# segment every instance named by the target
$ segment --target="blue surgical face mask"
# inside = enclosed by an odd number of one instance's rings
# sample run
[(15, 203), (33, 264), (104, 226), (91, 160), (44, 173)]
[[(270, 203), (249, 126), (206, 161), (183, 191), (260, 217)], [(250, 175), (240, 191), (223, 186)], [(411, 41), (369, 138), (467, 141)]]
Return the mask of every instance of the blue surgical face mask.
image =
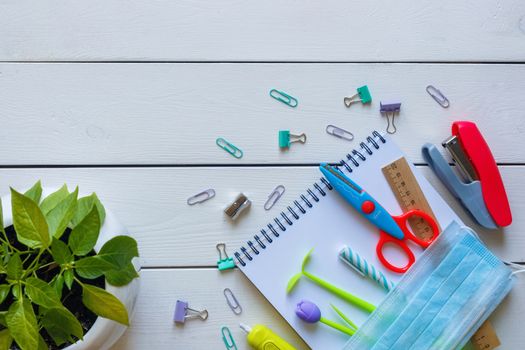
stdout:
[(422, 254), (414, 265), (345, 346), (344, 350), (359, 349), (386, 350), (391, 349), (405, 350), (410, 349), (460, 349), (480, 326), (509, 292), (513, 284), (512, 271), (488, 250), (485, 246), (469, 228), (462, 228), (453, 222), (440, 236), (438, 240)]

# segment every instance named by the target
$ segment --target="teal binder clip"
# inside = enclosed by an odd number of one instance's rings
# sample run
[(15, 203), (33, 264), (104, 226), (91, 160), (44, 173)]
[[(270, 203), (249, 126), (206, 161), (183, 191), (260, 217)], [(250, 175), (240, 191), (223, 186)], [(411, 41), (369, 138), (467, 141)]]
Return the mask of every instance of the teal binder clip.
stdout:
[(216, 141), (217, 146), (218, 146), (223, 149), (234, 157), (238, 159), (242, 158), (243, 154), (243, 151), (231, 143), (227, 141), (223, 138), (217, 138)]
[(344, 103), (346, 107), (350, 107), (353, 103), (357, 102), (361, 102), (362, 104), (366, 104), (371, 103), (372, 99), (370, 92), (367, 86), (365, 85), (358, 88), (357, 89), (357, 93), (350, 97), (345, 97), (344, 99)]
[(303, 133), (299, 135), (290, 134), (290, 130), (280, 130), (278, 134), (279, 146), (281, 148), (289, 148), (290, 144), (296, 142), (300, 142), (304, 144), (306, 141), (306, 135)]
[(216, 247), (219, 253), (219, 259), (217, 263), (218, 269), (221, 271), (225, 270), (232, 269), (236, 266), (234, 261), (233, 258), (229, 257), (228, 256), (226, 252), (226, 247), (225, 243), (217, 243)]
[(277, 90), (275, 89), (271, 89), (269, 93), (270, 96), (275, 99), (291, 107), (295, 108), (298, 104), (298, 100), (292, 96), (282, 91)]

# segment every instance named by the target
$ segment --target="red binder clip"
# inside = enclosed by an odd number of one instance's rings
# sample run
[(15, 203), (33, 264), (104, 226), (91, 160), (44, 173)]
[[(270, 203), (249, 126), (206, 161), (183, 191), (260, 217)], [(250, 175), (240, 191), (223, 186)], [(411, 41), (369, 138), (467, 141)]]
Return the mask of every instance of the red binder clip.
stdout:
[(428, 161), (430, 165), (453, 194), (458, 197), (480, 224), (488, 228), (493, 228), (511, 225), (512, 219), (510, 207), (504, 185), (496, 163), (488, 146), (474, 122), (459, 121), (452, 124), (452, 136), (443, 142), (443, 146), (449, 151), (464, 177), (467, 183), (458, 180), (449, 167), (445, 160), (433, 145), (428, 144), (423, 147), (423, 154)]

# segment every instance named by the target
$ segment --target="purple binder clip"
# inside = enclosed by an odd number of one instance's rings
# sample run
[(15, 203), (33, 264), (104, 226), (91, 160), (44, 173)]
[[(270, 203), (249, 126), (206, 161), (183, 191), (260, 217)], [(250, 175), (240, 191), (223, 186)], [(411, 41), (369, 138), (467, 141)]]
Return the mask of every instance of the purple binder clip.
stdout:
[(184, 324), (186, 319), (197, 318), (204, 320), (208, 319), (208, 314), (207, 310), (200, 311), (189, 308), (187, 302), (179, 300), (177, 300), (175, 309), (174, 318), (174, 322), (180, 324)]
[(400, 112), (401, 103), (399, 102), (380, 102), (380, 113), (385, 115), (387, 118), (387, 127), (386, 131), (390, 134), (394, 134), (396, 131), (396, 127), (394, 122), (394, 118), (396, 113)]

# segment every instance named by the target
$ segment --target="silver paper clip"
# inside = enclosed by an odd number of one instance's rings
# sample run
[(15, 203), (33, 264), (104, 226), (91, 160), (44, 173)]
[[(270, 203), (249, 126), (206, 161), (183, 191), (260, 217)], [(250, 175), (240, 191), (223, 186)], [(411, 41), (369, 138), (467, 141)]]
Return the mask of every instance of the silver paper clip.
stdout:
[(334, 136), (348, 141), (352, 141), (354, 139), (354, 135), (350, 132), (336, 126), (332, 125), (328, 125), (326, 128), (326, 132), (329, 134)]
[(449, 101), (446, 96), (444, 96), (442, 92), (438, 89), (431, 85), (426, 86), (426, 90), (431, 97), (441, 106), (444, 108), (448, 108), (450, 104)]
[(264, 209), (266, 210), (270, 210), (285, 192), (285, 187), (282, 185), (278, 185), (272, 192), (268, 197), (267, 201), (264, 205)]
[(245, 210), (251, 206), (251, 202), (245, 195), (241, 193), (232, 204), (227, 207), (224, 211), (227, 216), (233, 220), (236, 220), (241, 213)]
[(190, 205), (194, 205), (208, 200), (214, 197), (216, 192), (212, 189), (208, 189), (206, 190), (201, 192), (195, 195), (188, 198), (187, 200), (187, 204)]
[(223, 292), (226, 299), (227, 303), (230, 308), (234, 313), (234, 314), (239, 315), (242, 313), (242, 307), (233, 293), (230, 288), (225, 288)]

